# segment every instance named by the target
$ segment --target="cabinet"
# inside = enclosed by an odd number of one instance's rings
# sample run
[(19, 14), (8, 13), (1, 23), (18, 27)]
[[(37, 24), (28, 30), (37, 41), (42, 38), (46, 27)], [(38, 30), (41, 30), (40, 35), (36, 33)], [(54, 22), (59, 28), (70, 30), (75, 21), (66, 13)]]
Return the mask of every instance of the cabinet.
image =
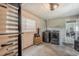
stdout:
[(35, 37), (34, 40), (34, 44), (36, 44), (37, 45), (42, 43), (42, 39), (39, 35), (39, 37)]
[(0, 33), (7, 31), (6, 30), (6, 20), (7, 12), (7, 8), (0, 7)]
[(59, 45), (59, 31), (54, 31), (52, 32), (51, 33), (51, 41), (49, 41), (53, 44)]
[(52, 32), (48, 31), (44, 31), (42, 37), (43, 35), (43, 42), (49, 43), (51, 38), (50, 37), (50, 33)]
[(17, 54), (18, 50), (18, 9), (15, 7), (9, 4), (0, 4), (0, 56), (13, 56)]
[(75, 40), (74, 43), (74, 49), (78, 51), (79, 51), (79, 40)]

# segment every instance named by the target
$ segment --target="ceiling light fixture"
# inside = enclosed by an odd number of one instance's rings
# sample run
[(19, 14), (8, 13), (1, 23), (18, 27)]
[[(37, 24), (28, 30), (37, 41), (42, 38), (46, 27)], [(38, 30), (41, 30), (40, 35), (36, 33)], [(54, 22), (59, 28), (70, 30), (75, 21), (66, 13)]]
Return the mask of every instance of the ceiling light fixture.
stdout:
[(50, 10), (54, 10), (59, 7), (59, 4), (57, 3), (50, 3)]

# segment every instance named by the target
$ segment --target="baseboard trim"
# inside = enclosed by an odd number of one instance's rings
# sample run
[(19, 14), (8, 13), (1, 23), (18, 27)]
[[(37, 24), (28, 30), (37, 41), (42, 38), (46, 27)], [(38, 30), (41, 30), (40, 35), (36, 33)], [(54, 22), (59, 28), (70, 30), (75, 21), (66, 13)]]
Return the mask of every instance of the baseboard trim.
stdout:
[(31, 45), (22, 49), (22, 51), (34, 45), (34, 44)]

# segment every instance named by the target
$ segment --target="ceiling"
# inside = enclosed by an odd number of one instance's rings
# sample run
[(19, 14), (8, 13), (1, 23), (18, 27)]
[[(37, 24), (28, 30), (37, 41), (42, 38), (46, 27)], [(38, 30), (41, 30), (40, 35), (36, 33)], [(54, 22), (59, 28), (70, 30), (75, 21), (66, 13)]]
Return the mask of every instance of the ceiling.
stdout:
[(49, 3), (24, 3), (26, 4), (22, 4), (22, 7), (23, 9), (28, 11), (32, 13), (37, 16), (41, 17), (41, 18), (46, 20), (51, 19), (62, 17), (73, 16), (74, 15), (78, 15), (79, 13), (79, 3), (59, 3), (59, 7), (56, 9), (52, 11), (51, 12)]

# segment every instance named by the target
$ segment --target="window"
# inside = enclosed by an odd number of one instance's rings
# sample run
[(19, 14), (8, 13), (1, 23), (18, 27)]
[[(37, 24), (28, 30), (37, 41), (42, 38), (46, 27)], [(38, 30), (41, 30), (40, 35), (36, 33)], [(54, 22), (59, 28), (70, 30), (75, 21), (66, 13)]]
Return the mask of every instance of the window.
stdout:
[(35, 32), (36, 30), (36, 21), (31, 19), (27, 19), (23, 17), (22, 18), (22, 31), (25, 32)]

